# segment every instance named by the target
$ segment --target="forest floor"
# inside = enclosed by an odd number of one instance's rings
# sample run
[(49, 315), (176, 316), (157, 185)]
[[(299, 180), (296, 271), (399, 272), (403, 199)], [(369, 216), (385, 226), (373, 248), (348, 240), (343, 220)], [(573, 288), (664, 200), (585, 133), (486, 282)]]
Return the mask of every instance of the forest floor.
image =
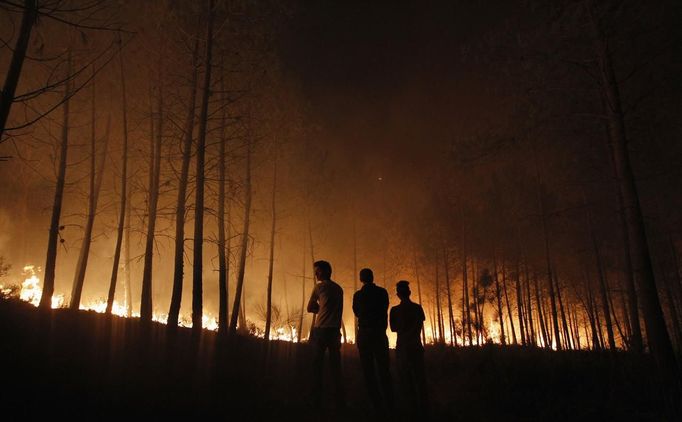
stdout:
[[(307, 345), (272, 341), (269, 350), (262, 339), (239, 336), (227, 344), (218, 341), (215, 333), (206, 330), (199, 341), (193, 340), (191, 330), (180, 328), (175, 336), (169, 336), (165, 325), (154, 323), (147, 327), (138, 320), (115, 317), (84, 311), (53, 310), (43, 317), (33, 306), (16, 300), (0, 300), (0, 347), (1, 371), (0, 404), (3, 414), (18, 419), (50, 416), (83, 419), (104, 416), (163, 418), (176, 417), (216, 417), (232, 420), (302, 420), (372, 420), (356, 349), (351, 343), (342, 347), (342, 363), (349, 408), (342, 414), (335, 413), (331, 404), (316, 412), (310, 407), (311, 351)], [(645, 358), (635, 359), (623, 353), (557, 352), (521, 347), (488, 345), (484, 347), (458, 348), (427, 346), (425, 356), (431, 406), (431, 419), (435, 421), (552, 420), (664, 420), (660, 387), (651, 380), (651, 363)], [(394, 420), (402, 420), (405, 409), (399, 404)]]

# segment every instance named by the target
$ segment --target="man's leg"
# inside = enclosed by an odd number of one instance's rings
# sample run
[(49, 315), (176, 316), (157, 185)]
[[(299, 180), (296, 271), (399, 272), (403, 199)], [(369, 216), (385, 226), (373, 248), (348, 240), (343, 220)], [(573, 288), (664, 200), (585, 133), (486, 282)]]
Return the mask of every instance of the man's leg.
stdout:
[(377, 363), (378, 373), (381, 384), (386, 405), (389, 410), (393, 410), (394, 404), (394, 399), (392, 382), (390, 370), (388, 339), (386, 335), (384, 335), (377, 338), (374, 347), (374, 353)]
[(328, 333), (329, 358), (331, 371), (331, 375), (335, 388), (335, 397), (338, 408), (345, 408), (345, 394), (341, 372), (341, 360), (340, 353), (341, 343), (340, 339), (341, 335), (339, 329), (329, 330)]
[(311, 339), (311, 345), (313, 348), (313, 375), (312, 392), (313, 404), (315, 407), (319, 407), (321, 403), (322, 391), (323, 359), (324, 361), (325, 343), (322, 334), (319, 329), (313, 329), (313, 335)]
[(407, 404), (410, 417), (409, 418), (410, 420), (414, 419), (415, 415), (416, 400), (412, 374), (412, 367), (409, 354), (406, 350), (397, 351), (396, 352), (402, 396), (401, 401)]
[(372, 338), (358, 338), (358, 349), (363, 372), (365, 383), (370, 400), (375, 408), (379, 409), (381, 405), (381, 399), (376, 378), (374, 360), (374, 356), (372, 344), (370, 342)]
[(414, 383), (417, 396), (417, 405), (423, 419), (428, 421), (429, 417), (429, 413), (428, 394), (425, 374), (424, 361), (424, 355), (423, 350), (419, 352), (416, 352), (413, 358), (413, 371)]

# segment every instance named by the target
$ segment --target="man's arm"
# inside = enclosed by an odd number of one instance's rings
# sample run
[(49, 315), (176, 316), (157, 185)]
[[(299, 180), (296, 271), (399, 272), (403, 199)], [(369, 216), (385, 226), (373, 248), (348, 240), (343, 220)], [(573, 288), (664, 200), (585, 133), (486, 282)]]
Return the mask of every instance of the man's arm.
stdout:
[(395, 314), (395, 307), (390, 310), (389, 319), (390, 328), (392, 332), (397, 332), (398, 330), (397, 322)]
[(316, 314), (319, 310), (318, 296), (317, 285), (315, 285), (311, 294), (311, 296), (307, 305), (307, 312)]
[(382, 293), (381, 302), (381, 308), (384, 314), (388, 311), (389, 307), (389, 301), (388, 292), (384, 289)]
[(355, 317), (359, 317), (360, 308), (358, 296), (358, 292), (355, 292), (353, 296), (352, 309), (355, 316)]

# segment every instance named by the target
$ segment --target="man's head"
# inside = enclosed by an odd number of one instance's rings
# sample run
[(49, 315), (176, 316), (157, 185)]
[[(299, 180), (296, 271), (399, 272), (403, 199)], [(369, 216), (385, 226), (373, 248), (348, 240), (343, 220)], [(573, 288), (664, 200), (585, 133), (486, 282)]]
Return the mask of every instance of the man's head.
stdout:
[(404, 300), (409, 298), (411, 292), (409, 286), (409, 282), (405, 280), (400, 280), (396, 285), (396, 292), (398, 296), (401, 300)]
[(368, 268), (365, 268), (361, 270), (359, 274), (360, 280), (363, 283), (373, 283), (374, 279), (372, 270)]
[(316, 280), (321, 281), (330, 280), (332, 272), (332, 268), (329, 262), (321, 260), (314, 263), (314, 272)]

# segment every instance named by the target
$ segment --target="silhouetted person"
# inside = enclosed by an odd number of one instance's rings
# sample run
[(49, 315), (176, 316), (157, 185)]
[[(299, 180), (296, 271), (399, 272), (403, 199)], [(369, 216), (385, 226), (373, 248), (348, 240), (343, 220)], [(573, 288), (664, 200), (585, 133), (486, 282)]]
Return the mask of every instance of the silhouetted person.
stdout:
[[(353, 295), (353, 311), (358, 320), (358, 331), (356, 341), (362, 366), (365, 382), (369, 396), (375, 409), (380, 412), (384, 405), (390, 412), (393, 408), (393, 395), (389, 363), (388, 338), (386, 334), (389, 299), (387, 291), (373, 283), (373, 273), (371, 269), (365, 268), (360, 271), (359, 276), (364, 286)], [(381, 384), (381, 392), (378, 385)]]
[(332, 269), (330, 264), (325, 261), (318, 261), (314, 263), (315, 278), (319, 281), (314, 288), (307, 306), (307, 311), (316, 314), (316, 320), (311, 332), (311, 343), (314, 348), (313, 371), (314, 381), (313, 399), (315, 407), (319, 407), (321, 402), (324, 353), (328, 350), (332, 382), (335, 388), (335, 400), (338, 408), (345, 408), (345, 397), (341, 375), (341, 361), (340, 357), (341, 337), (340, 331), (342, 318), (343, 304), (343, 290), (338, 284), (331, 280)]
[(410, 296), (409, 282), (402, 280), (396, 284), (397, 294), (401, 301), (399, 305), (392, 307), (390, 313), (390, 326), (392, 331), (397, 333), (396, 353), (398, 370), (406, 401), (410, 406), (412, 419), (428, 419), (428, 405), (424, 364), (424, 350), (421, 340), (421, 333), (425, 317), (423, 309), (420, 305), (411, 301)]

